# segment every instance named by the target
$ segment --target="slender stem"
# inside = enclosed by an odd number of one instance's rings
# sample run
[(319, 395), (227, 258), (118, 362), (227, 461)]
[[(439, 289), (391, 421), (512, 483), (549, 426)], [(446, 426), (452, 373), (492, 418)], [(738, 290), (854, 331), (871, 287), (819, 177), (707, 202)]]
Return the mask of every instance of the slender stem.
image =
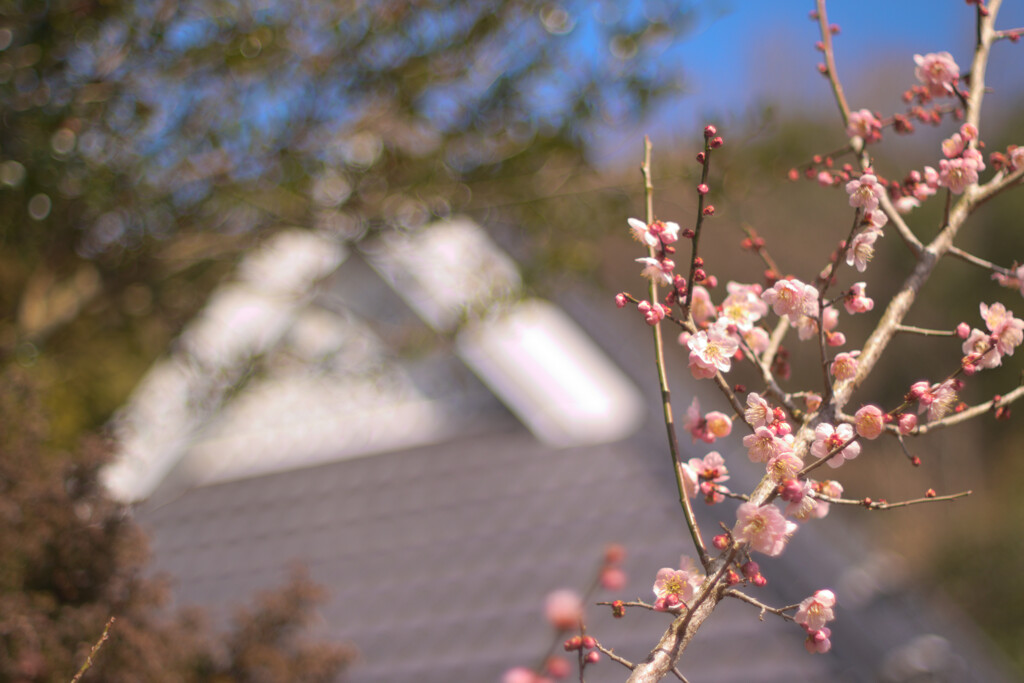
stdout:
[(614, 653), (612, 649), (607, 648), (595, 639), (595, 648), (606, 655), (611, 660), (622, 665), (631, 671), (635, 668), (635, 664), (624, 658)]
[[(681, 463), (668, 383), (664, 358), (664, 347), (660, 323), (652, 326), (655, 349), (655, 358), (662, 400), (663, 414), (678, 494), (686, 523), (701, 562), (705, 569), (710, 565), (710, 560), (694, 514), (691, 503), (686, 493), (683, 477), (680, 467)], [(649, 137), (645, 136), (644, 143), (644, 160), (641, 168), (645, 183), (645, 201), (647, 214), (646, 218), (648, 226), (654, 222), (653, 201), (653, 186), (651, 172), (651, 145)], [(657, 286), (652, 277), (649, 287), (649, 291), (652, 303), (657, 303)], [(653, 258), (653, 247), (648, 248)]]
[(850, 122), (850, 110), (841, 84), (836, 74), (836, 66), (832, 42), (832, 35), (827, 17), (825, 0), (817, 0), (817, 10), (819, 26), (824, 50), (828, 78), (841, 113), (844, 129), (848, 127)]
[(760, 619), (763, 621), (764, 614), (769, 612), (777, 615), (788, 621), (794, 621), (793, 617), (784, 613), (799, 608), (799, 604), (789, 605), (784, 607), (778, 608), (771, 607), (744, 593), (735, 589), (730, 589), (725, 591), (725, 596), (735, 598), (759, 608), (760, 610)]
[(832, 504), (853, 505), (873, 510), (883, 510), (901, 508), (919, 504), (950, 501), (972, 495), (972, 491), (968, 490), (953, 494), (920, 498), (891, 503), (883, 501), (858, 500), (832, 497), (821, 494), (812, 494), (815, 499)]
[(1008, 276), (1013, 276), (1014, 272), (1010, 269), (1001, 267), (991, 262), (962, 250), (955, 246), (951, 246), (948, 251), (950, 255), (963, 261), (987, 270), (999, 273)]
[(927, 329), (913, 326), (908, 326), (900, 324), (896, 326), (895, 333), (901, 333), (914, 334), (922, 336), (932, 336), (945, 337), (956, 336), (956, 331)]
[(915, 435), (924, 434), (934, 430), (951, 426), (961, 423), (973, 418), (990, 412), (993, 408), (1009, 405), (1024, 396), (1024, 385), (1000, 397), (998, 401), (994, 399), (971, 407), (943, 418), (916, 427), (909, 433)]
[(71, 680), (71, 683), (78, 683), (84, 675), (93, 664), (94, 658), (99, 651), (109, 638), (111, 628), (116, 621), (116, 617), (111, 616), (108, 620), (100, 637), (97, 642), (93, 645), (85, 661), (81, 667)]

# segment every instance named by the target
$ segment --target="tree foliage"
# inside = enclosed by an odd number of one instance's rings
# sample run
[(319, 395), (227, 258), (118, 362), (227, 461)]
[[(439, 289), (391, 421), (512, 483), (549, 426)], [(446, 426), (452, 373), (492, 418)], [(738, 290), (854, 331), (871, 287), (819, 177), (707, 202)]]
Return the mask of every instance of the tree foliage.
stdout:
[(98, 482), (98, 470), (107, 460), (110, 448), (98, 438), (86, 439), (74, 453), (55, 451), (46, 445), (47, 424), (30, 378), (16, 370), (0, 376), (0, 429), (5, 443), (0, 465), (0, 546), (5, 550), (0, 556), (0, 681), (69, 681), (76, 672), (111, 616), (118, 617), (109, 641), (96, 656), (83, 681), (332, 681), (351, 660), (354, 652), (343, 646), (306, 642), (299, 636), (322, 592), (298, 570), (283, 588), (259, 597), (254, 607), (239, 610), (228, 633), (216, 634), (200, 611), (169, 613), (164, 609), (168, 596), (165, 582), (144, 576), (145, 539), (122, 506), (111, 501)]

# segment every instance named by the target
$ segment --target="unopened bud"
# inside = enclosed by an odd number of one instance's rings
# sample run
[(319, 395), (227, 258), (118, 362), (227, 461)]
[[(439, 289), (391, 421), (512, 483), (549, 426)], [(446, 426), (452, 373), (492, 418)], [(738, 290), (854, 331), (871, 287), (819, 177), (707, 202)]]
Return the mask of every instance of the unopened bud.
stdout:
[(717, 135), (717, 128), (713, 125), (707, 125), (704, 130), (704, 136), (706, 139), (710, 139)]

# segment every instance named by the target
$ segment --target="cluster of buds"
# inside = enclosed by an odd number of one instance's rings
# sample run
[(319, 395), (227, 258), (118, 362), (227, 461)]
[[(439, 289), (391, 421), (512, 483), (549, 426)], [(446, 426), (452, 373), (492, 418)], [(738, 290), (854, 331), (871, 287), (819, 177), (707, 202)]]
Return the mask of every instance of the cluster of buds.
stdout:
[(602, 564), (599, 573), (599, 582), (604, 590), (617, 591), (625, 587), (627, 581), (627, 577), (621, 566), (625, 558), (625, 550), (622, 545), (614, 544), (609, 544), (606, 548)]
[(584, 652), (584, 662), (592, 664), (600, 661), (600, 652), (595, 649), (597, 645), (596, 641), (592, 636), (586, 635), (577, 635), (565, 641), (563, 645), (564, 649), (569, 652), (580, 651)]

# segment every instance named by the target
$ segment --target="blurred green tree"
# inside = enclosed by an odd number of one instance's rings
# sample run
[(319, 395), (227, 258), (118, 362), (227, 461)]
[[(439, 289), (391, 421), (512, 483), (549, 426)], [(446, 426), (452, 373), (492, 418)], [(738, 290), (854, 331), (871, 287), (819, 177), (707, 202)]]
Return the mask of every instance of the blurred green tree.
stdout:
[[(660, 97), (677, 89), (678, 67), (657, 59), (692, 23), (694, 15), (678, 3), (554, 3), (531, 0), (411, 0), (319, 2), (314, 0), (123, 3), (96, 0), (0, 1), (0, 215), (4, 216), (0, 246), (0, 353), (36, 367), (58, 403), (56, 436), (71, 444), (81, 428), (101, 425), (241, 251), (279, 225), (299, 225), (355, 240), (384, 228), (414, 228), (433, 217), (502, 206), (506, 215), (547, 230), (557, 219), (565, 236), (583, 228), (600, 207), (567, 209), (525, 200), (563, 187), (569, 178), (585, 173), (597, 130), (638, 118)], [(554, 237), (546, 248), (571, 256), (568, 239)]]
[(9, 370), (0, 375), (0, 431), (5, 437), (0, 467), (0, 617), (0, 681), (68, 681), (77, 672), (110, 616), (117, 617), (111, 636), (82, 680), (97, 681), (334, 681), (355, 654), (344, 646), (305, 642), (299, 635), (321, 593), (299, 570), (283, 588), (260, 597), (254, 608), (239, 611), (229, 632), (215, 634), (199, 611), (165, 612), (166, 588), (160, 580), (144, 577), (145, 540), (122, 506), (111, 501), (99, 483), (97, 474), (111, 450), (97, 438), (86, 439), (73, 453), (54, 449), (46, 445), (47, 422), (30, 378), (21, 370)]

